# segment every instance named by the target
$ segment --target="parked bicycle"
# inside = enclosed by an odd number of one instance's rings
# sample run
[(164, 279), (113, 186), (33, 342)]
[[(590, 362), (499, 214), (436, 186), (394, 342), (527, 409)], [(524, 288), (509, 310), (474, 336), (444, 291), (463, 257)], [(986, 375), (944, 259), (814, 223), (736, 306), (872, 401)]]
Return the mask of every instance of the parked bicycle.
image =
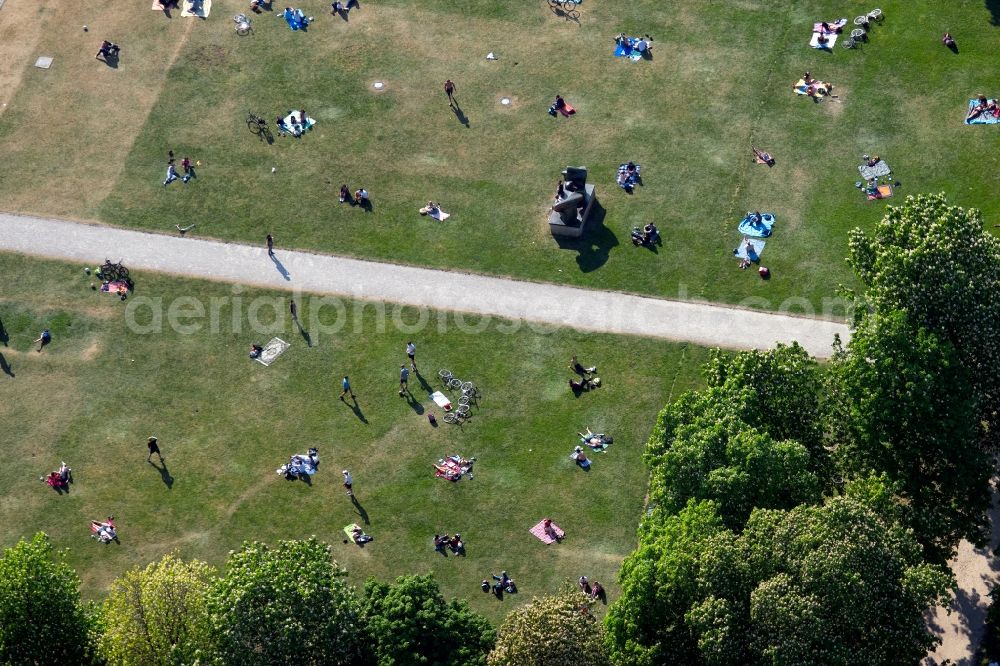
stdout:
[(582, 0), (547, 0), (550, 8), (557, 16), (562, 16), (568, 20), (578, 20), (580, 16), (579, 5), (582, 4)]
[(255, 135), (259, 136), (262, 140), (273, 141), (273, 137), (269, 128), (267, 121), (253, 112), (248, 112), (246, 120), (247, 126), (250, 132)]

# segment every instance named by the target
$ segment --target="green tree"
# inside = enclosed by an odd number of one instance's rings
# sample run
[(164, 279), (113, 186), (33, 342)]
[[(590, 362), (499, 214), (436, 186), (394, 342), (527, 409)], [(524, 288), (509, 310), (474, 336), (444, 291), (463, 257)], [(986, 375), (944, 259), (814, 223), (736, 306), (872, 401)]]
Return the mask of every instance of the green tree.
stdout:
[(1000, 240), (984, 230), (980, 212), (949, 205), (943, 194), (908, 196), (902, 206), (890, 206), (870, 237), (858, 229), (851, 232), (849, 261), (866, 287), (865, 298), (873, 312), (885, 313), (904, 310), (914, 328), (924, 328), (955, 347), (964, 366), (968, 368), (978, 399), (979, 432), (987, 444), (994, 448), (1000, 445), (1000, 325)]
[(980, 448), (976, 433), (976, 397), (966, 365), (953, 346), (923, 328), (913, 329), (904, 312), (868, 314), (857, 328), (846, 350), (839, 350), (832, 364), (829, 379), (830, 428), (837, 446), (834, 457), (844, 476), (863, 476), (872, 471), (886, 474), (895, 483), (907, 509), (905, 518), (935, 561), (946, 562), (962, 537), (984, 546), (989, 538), (990, 478), (992, 471), (991, 457)]
[(654, 516), (644, 528), (639, 549), (627, 558), (620, 573), (623, 594), (610, 608), (606, 619), (610, 652), (615, 662), (647, 666), (684, 663), (693, 665), (818, 663), (866, 666), (917, 662), (936, 641), (923, 620), (927, 609), (944, 598), (951, 581), (947, 568), (922, 561), (922, 549), (910, 530), (899, 523), (900, 511), (889, 485), (882, 479), (866, 479), (848, 485), (845, 495), (830, 498), (821, 505), (802, 505), (791, 510), (755, 510), (738, 537), (724, 528), (711, 502), (691, 503), (675, 516)]
[(670, 514), (680, 511), (690, 499), (711, 499), (717, 502), (719, 513), (728, 528), (740, 531), (754, 508), (791, 508), (801, 503), (819, 502), (821, 485), (811, 468), (810, 452), (803, 446), (793, 440), (780, 441), (732, 416), (715, 416), (710, 409), (696, 417), (693, 423), (680, 424), (678, 419), (663, 419), (677, 425), (664, 432), (665, 441), (650, 445), (647, 460), (652, 470), (650, 485), (650, 503)]
[(362, 661), (360, 646), (364, 643), (364, 628), (360, 618), (360, 602), (353, 587), (345, 581), (346, 573), (331, 558), (330, 547), (313, 537), (307, 540), (281, 541), (273, 548), (259, 542), (245, 542), (240, 550), (229, 554), (226, 575), (215, 582), (209, 594), (209, 608), (220, 655), (226, 663), (252, 666), (296, 664), (356, 664)]
[(495, 646), (488, 659), (489, 666), (604, 666), (610, 664), (604, 644), (604, 635), (601, 624), (592, 613), (591, 602), (574, 587), (572, 583), (568, 583), (556, 594), (533, 599), (530, 603), (512, 611), (507, 615), (498, 632)]
[(445, 601), (436, 582), (431, 576), (408, 575), (397, 578), (394, 583), (377, 582), (373, 577), (366, 582), (363, 614), (374, 645), (375, 658), (381, 666), (425, 665), (484, 666), (495, 637), (494, 629), (485, 618), (471, 611), (464, 601)]
[(14, 546), (5, 550), (0, 558), (0, 664), (83, 664), (89, 661), (88, 638), (89, 622), (79, 602), (79, 579), (76, 573), (65, 561), (63, 553), (55, 551), (46, 535), (40, 531), (29, 542), (22, 539)]
[(126, 573), (114, 582), (102, 608), (102, 634), (99, 641), (99, 652), (109, 664), (125, 666), (162, 666), (192, 664), (199, 660), (205, 663), (211, 656), (211, 629), (207, 601), (208, 592), (215, 578), (215, 571), (200, 561), (185, 562), (172, 555), (166, 555), (158, 562), (151, 563), (143, 570), (136, 568)]

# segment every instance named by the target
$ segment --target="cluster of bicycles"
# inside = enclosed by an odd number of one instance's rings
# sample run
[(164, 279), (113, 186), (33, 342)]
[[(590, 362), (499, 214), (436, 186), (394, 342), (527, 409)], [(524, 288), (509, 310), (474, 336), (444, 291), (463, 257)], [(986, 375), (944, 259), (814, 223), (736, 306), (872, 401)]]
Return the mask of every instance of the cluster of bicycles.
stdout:
[(464, 381), (455, 377), (450, 370), (442, 369), (438, 374), (445, 388), (459, 390), (460, 394), (457, 407), (445, 414), (443, 421), (454, 424), (460, 424), (471, 417), (471, 411), (472, 405), (477, 404), (481, 394), (476, 386), (470, 381)]
[(106, 282), (125, 282), (131, 286), (132, 282), (129, 276), (129, 271), (120, 261), (117, 263), (112, 262), (107, 258), (104, 263), (98, 269), (96, 273), (97, 277)]

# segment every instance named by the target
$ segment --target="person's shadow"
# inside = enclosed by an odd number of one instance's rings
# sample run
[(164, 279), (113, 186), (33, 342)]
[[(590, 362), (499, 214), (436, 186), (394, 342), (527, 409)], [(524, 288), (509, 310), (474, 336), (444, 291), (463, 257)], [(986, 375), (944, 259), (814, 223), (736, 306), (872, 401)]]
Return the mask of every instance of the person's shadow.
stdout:
[(290, 274), (279, 259), (273, 254), (269, 255), (275, 266), (278, 271), (287, 282), (291, 280)]
[(367, 512), (357, 499), (356, 495), (352, 495), (351, 498), (352, 503), (357, 513), (365, 525), (370, 525), (370, 521), (369, 516)]
[(424, 414), (424, 409), (421, 403), (415, 399), (411, 392), (407, 391), (404, 393), (407, 403), (414, 412), (418, 415)]
[(161, 460), (160, 464), (158, 465), (150, 460), (146, 461), (159, 472), (161, 479), (168, 489), (172, 489), (174, 479), (170, 473), (165, 462)]
[(0, 369), (7, 375), (12, 378), (14, 378), (15, 374), (12, 370), (11, 366), (2, 353), (0, 353)]
[[(348, 405), (351, 408), (355, 415), (362, 423), (367, 424), (369, 423), (358, 403), (356, 397), (352, 397), (352, 403)], [(343, 401), (347, 404), (346, 400)]]
[(468, 118), (465, 113), (461, 109), (457, 102), (453, 102), (450, 107), (459, 122), (467, 128), (470, 128), (470, 122)]
[(958, 43), (952, 42), (945, 45), (956, 55), (960, 52), (959, 51), (957, 44)]
[(426, 392), (428, 395), (433, 393), (434, 390), (420, 373), (419, 371), (415, 370), (413, 374), (417, 377), (422, 391)]
[(109, 68), (113, 69), (117, 69), (119, 64), (119, 56), (112, 54), (107, 54), (101, 59)]
[(295, 323), (301, 336), (306, 342), (308, 347), (312, 347), (311, 337), (307, 330), (306, 331), (297, 318)]

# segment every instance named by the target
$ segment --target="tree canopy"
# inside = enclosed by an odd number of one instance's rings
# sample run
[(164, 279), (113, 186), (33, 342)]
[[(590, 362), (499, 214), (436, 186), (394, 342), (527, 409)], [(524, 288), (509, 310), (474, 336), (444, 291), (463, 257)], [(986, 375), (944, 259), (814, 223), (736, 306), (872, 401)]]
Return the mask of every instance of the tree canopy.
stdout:
[(872, 311), (882, 313), (903, 310), (914, 328), (923, 328), (954, 346), (962, 363), (970, 372), (970, 379), (977, 392), (979, 430), (984, 441), (995, 449), (1000, 443), (1000, 325), (1000, 240), (985, 230), (979, 211), (950, 205), (943, 194), (908, 196), (902, 206), (891, 206), (870, 236), (857, 229), (851, 233), (849, 261), (866, 287), (864, 298)]
[(355, 591), (345, 580), (346, 573), (331, 558), (330, 547), (313, 537), (307, 540), (280, 541), (273, 548), (259, 542), (246, 542), (239, 551), (230, 553), (225, 576), (215, 582), (209, 594), (209, 606), (220, 657), (228, 663), (254, 665), (313, 664), (358, 664), (365, 637), (360, 620), (360, 603)]
[(534, 599), (529, 603), (510, 612), (504, 620), (497, 634), (496, 644), (488, 659), (489, 666), (606, 666), (610, 664), (604, 644), (604, 634), (601, 624), (591, 612), (591, 602), (571, 583), (567, 583), (559, 593)]
[(392, 583), (380, 582), (372, 578), (367, 581), (364, 589), (363, 616), (374, 646), (375, 661), (381, 666), (435, 665), (448, 666), (486, 666), (486, 657), (494, 642), (495, 632), (486, 619), (470, 610), (464, 601), (445, 601), (437, 584), (431, 576), (408, 575), (399, 577)]
[(29, 541), (22, 539), (14, 546), (5, 550), (0, 558), (0, 664), (46, 664), (51, 663), (82, 664), (88, 661), (88, 620), (80, 604), (79, 579), (75, 571), (65, 562), (63, 553), (55, 551), (46, 535), (40, 531)]
[(207, 659), (212, 652), (211, 629), (207, 599), (209, 590), (215, 578), (215, 571), (200, 561), (185, 562), (168, 553), (160, 561), (149, 564), (144, 570), (136, 568), (126, 573), (114, 582), (102, 608), (103, 632), (99, 641), (99, 652), (109, 664), (125, 666), (164, 666), (190, 664)]

